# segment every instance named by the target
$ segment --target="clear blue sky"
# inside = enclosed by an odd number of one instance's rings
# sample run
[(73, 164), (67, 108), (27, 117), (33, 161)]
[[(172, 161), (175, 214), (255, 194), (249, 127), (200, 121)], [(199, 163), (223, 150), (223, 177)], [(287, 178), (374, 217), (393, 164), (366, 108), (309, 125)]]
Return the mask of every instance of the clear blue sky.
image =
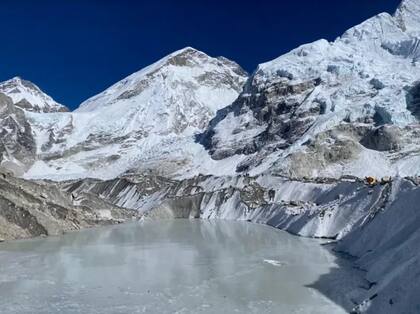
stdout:
[(295, 1), (279, 0), (275, 1), (203, 0), (192, 1), (174, 0), (153, 0), (147, 1), (121, 0), (1, 0), (0, 12), (1, 47), (0, 52), (0, 81), (16, 76), (32, 81), (57, 100), (73, 109), (82, 101), (96, 94), (117, 81), (173, 51), (189, 45), (213, 56), (222, 55), (236, 61), (249, 72), (253, 71), (257, 64), (270, 60), (302, 44), (322, 38), (332, 40), (350, 27), (378, 13), (386, 11), (392, 13), (399, 4), (400, 0), (305, 0)]

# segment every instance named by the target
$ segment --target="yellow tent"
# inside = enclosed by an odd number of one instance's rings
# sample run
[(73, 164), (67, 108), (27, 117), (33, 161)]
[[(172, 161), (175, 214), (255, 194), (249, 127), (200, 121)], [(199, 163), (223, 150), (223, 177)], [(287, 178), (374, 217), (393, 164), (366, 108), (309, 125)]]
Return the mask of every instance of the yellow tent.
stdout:
[(377, 183), (377, 179), (376, 178), (371, 176), (368, 176), (365, 178), (367, 183), (370, 185), (375, 185)]

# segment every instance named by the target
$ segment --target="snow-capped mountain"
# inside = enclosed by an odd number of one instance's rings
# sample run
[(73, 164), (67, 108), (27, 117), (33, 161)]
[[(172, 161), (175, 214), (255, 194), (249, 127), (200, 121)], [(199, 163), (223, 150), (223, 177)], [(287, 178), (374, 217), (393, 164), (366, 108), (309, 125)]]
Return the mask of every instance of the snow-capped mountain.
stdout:
[(236, 64), (224, 58), (211, 58), (205, 54), (192, 48), (188, 47), (173, 53), (152, 65), (129, 76), (98, 95), (91, 98), (81, 104), (75, 113), (95, 113), (98, 119), (102, 119), (101, 125), (109, 124), (109, 119), (120, 121), (120, 134), (127, 134), (134, 130), (157, 134), (191, 134), (206, 127), (209, 120), (214, 116), (216, 111), (224, 107), (233, 101), (241, 91), (247, 74)]
[(269, 170), (290, 176), (324, 176), (337, 177), (347, 174), (360, 176), (394, 174), (410, 175), (420, 173), (420, 143), (418, 139), (420, 112), (419, 104), (420, 86), (420, 47), (420, 2), (416, 0), (404, 0), (393, 16), (384, 12), (350, 29), (333, 42), (321, 40), (300, 47), (272, 61), (260, 65), (245, 86), (244, 91), (234, 103), (220, 112), (200, 139), (215, 159), (244, 154), (250, 156), (238, 165), (236, 170), (257, 173)]
[(43, 92), (40, 88), (31, 82), (24, 80), (19, 77), (15, 77), (7, 81), (0, 83), (0, 92), (11, 98), (13, 102), (16, 106), (21, 108), (27, 111), (36, 112), (65, 112), (69, 110), (66, 107), (60, 104), (55, 101), (49, 96)]
[[(213, 58), (192, 48), (184, 48), (131, 75), (83, 103), (73, 113), (59, 112), (63, 108), (28, 82), (16, 79), (0, 84), (2, 92), (11, 97), (16, 107), (23, 108), (36, 146), (34, 164), (24, 173), (27, 178), (49, 178), (58, 180), (83, 177), (112, 178), (128, 171), (136, 173), (148, 171), (171, 177), (190, 177), (200, 173), (217, 175), (224, 174), (273, 172), (292, 177), (339, 177), (346, 174), (359, 176), (408, 175), (420, 173), (419, 125), (420, 113), (420, 70), (419, 1), (404, 0), (393, 15), (382, 13), (350, 29), (333, 42), (321, 40), (300, 47), (272, 61), (260, 65), (250, 78), (236, 63), (223, 58)], [(37, 95), (33, 100), (27, 95)]]
[(70, 113), (55, 113), (45, 114), (25, 112), (33, 130), (37, 148), (37, 160), (25, 176), (29, 178), (43, 178), (62, 179), (88, 176), (104, 178), (111, 178), (130, 170), (135, 172), (150, 170), (165, 174), (173, 174), (186, 165), (193, 163), (197, 153), (203, 154), (210, 159), (202, 147), (194, 141), (193, 135), (204, 130), (216, 111), (228, 105), (237, 98), (247, 78), (247, 74), (235, 63), (224, 58), (213, 58), (199, 51), (188, 47), (170, 54), (152, 65), (133, 74), (112, 86), (100, 94), (82, 103), (77, 111)]

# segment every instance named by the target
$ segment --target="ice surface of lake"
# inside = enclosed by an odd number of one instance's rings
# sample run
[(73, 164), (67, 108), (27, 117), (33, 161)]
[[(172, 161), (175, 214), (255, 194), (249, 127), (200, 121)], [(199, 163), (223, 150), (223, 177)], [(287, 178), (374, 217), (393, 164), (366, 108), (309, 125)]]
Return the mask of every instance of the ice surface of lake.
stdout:
[(41, 313), (99, 313), (224, 313), (346, 313), (316, 290), (308, 287), (335, 266), (335, 258), (315, 240), (299, 238), (270, 227), (243, 222), (186, 220), (153, 221), (92, 229), (56, 237), (11, 242), (0, 244), (0, 313), (36, 314)]

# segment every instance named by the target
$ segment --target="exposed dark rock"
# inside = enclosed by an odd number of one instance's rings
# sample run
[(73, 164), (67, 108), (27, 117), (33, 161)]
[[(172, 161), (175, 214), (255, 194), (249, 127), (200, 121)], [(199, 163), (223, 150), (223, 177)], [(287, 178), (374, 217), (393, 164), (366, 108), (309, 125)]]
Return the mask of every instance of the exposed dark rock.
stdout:
[(375, 78), (371, 79), (369, 83), (371, 84), (373, 88), (377, 90), (381, 90), (381, 89), (385, 88), (385, 86), (379, 79)]
[(380, 126), (386, 124), (392, 124), (391, 115), (386, 109), (387, 108), (379, 107), (375, 107), (375, 112), (373, 118), (374, 122), (376, 126)]
[[(211, 120), (208, 129), (195, 138), (209, 151), (213, 159), (219, 160), (237, 154), (244, 154), (249, 155), (261, 150), (271, 144), (275, 145), (278, 149), (287, 147), (303, 135), (313, 123), (312, 116), (325, 114), (327, 107), (325, 102), (316, 100), (307, 110), (299, 110), (302, 103), (321, 82), (319, 78), (300, 83), (291, 83), (291, 78), (287, 71), (279, 71), (278, 80), (261, 84), (258, 80), (258, 72), (246, 82), (243, 92), (233, 104), (219, 111), (215, 118)], [(239, 127), (234, 133), (239, 134), (257, 126), (265, 129), (254, 137), (230, 146), (215, 137), (215, 130), (220, 122), (230, 114), (237, 116), (251, 111), (256, 122)]]
[(420, 82), (416, 82), (413, 86), (408, 88), (406, 96), (407, 108), (416, 118), (416, 119), (420, 120)]
[(380, 151), (394, 151), (400, 149), (401, 139), (401, 131), (398, 127), (390, 125), (386, 125), (376, 128), (369, 132), (364, 136), (360, 142), (362, 145), (369, 149)]

